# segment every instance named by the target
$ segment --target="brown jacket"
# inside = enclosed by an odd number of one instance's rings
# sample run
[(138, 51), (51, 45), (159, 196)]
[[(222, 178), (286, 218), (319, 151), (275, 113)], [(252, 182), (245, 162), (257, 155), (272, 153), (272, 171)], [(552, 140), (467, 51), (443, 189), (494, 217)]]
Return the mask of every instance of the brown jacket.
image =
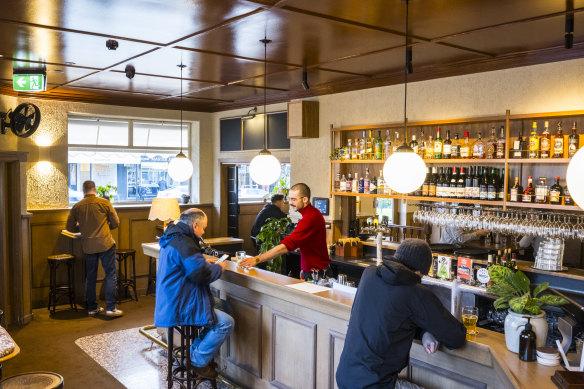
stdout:
[(73, 206), (68, 217), (66, 225), (66, 229), (72, 232), (81, 232), (82, 246), (84, 253), (89, 254), (104, 252), (111, 248), (115, 243), (110, 230), (117, 228), (119, 224), (119, 219), (115, 210), (109, 201), (98, 197), (94, 195), (87, 195), (80, 201)]

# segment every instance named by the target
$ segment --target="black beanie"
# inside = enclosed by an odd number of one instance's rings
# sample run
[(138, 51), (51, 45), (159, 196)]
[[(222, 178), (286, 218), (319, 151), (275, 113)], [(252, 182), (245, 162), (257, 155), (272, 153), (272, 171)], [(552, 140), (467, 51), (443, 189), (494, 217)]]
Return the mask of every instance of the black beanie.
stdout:
[(400, 263), (415, 271), (419, 271), (424, 275), (428, 274), (432, 261), (432, 252), (430, 247), (426, 241), (419, 239), (406, 239), (400, 243), (394, 255), (395, 260)]

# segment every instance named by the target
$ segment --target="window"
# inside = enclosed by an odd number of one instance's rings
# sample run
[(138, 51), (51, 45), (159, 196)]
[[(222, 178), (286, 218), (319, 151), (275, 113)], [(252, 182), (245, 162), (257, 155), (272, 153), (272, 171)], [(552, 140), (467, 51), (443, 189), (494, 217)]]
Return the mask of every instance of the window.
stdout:
[[(110, 119), (97, 119), (70, 117), (68, 121), (69, 203), (74, 203), (83, 198), (82, 185), (85, 180), (94, 180), (97, 187), (109, 185), (117, 187), (117, 191), (110, 193), (113, 200), (123, 202), (146, 202), (155, 197), (181, 197), (189, 194), (189, 182), (175, 182), (167, 173), (168, 164), (180, 150), (182, 132), (182, 146), (189, 145), (190, 126), (183, 123), (182, 130), (179, 123), (156, 122)], [(189, 153), (188, 147), (183, 147), (183, 151), (188, 157)]]
[(270, 197), (272, 193), (276, 193), (278, 187), (282, 186), (286, 188), (290, 187), (290, 163), (281, 163), (281, 174), (279, 180), (272, 185), (266, 186), (259, 185), (252, 180), (249, 171), (249, 164), (237, 164), (238, 180), (238, 198), (239, 202), (256, 202), (263, 201), (263, 198)]

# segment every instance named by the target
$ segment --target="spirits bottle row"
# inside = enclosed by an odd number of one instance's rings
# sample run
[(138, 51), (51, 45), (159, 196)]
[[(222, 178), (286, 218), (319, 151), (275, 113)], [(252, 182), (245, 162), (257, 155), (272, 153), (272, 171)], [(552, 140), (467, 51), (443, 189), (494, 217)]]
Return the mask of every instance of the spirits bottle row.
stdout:
[(367, 194), (390, 194), (389, 188), (386, 189), (381, 169), (378, 177), (371, 176), (368, 167), (364, 176), (359, 177), (356, 171), (353, 176), (350, 172), (347, 175), (338, 173), (336, 175), (334, 187), (336, 192), (360, 193)]
[(427, 175), (421, 189), (421, 196), (448, 198), (471, 199), (493, 201), (502, 201), (504, 198), (504, 169), (492, 168), (481, 166), (473, 166), (469, 167), (453, 167), (427, 168)]
[[(527, 147), (521, 130), (517, 140), (514, 141), (514, 146), (511, 152), (511, 158), (518, 158), (543, 159), (552, 158), (564, 158), (565, 139), (561, 124), (561, 122), (558, 122), (556, 131), (554, 135), (550, 135), (549, 122), (545, 120), (543, 132), (540, 135), (537, 126), (537, 122), (533, 121), (532, 130), (528, 138)], [(580, 145), (576, 126), (576, 122), (573, 122), (571, 133), (568, 138), (568, 158), (571, 158), (579, 149)]]
[(510, 202), (520, 202), (546, 204), (561, 205), (574, 205), (574, 202), (571, 197), (567, 186), (563, 188), (560, 182), (560, 177), (554, 177), (554, 184), (550, 186), (546, 177), (540, 177), (535, 184), (531, 175), (528, 178), (527, 186), (524, 190), (519, 181), (519, 177), (515, 177), (514, 185), (510, 189)]

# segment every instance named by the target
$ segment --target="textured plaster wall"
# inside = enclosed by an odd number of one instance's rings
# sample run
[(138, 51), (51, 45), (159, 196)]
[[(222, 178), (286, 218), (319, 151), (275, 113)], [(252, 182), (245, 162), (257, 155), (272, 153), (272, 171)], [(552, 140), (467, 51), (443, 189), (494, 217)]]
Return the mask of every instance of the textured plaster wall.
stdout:
[[(67, 118), (69, 114), (158, 120), (178, 120), (179, 112), (175, 110), (162, 110), (128, 107), (40, 100), (36, 99), (20, 99), (0, 95), (0, 111), (5, 111), (24, 102), (32, 102), (40, 108), (42, 118), (38, 130), (29, 138), (19, 138), (10, 133), (0, 138), (0, 150), (15, 150), (28, 152), (27, 175), (27, 200), (29, 209), (68, 208), (67, 171)], [(213, 183), (213, 150), (212, 115), (208, 113), (184, 112), (183, 121), (191, 122), (192, 128), (191, 146), (194, 171), (192, 182), (193, 203), (211, 203), (213, 199), (213, 187), (204, 183)], [(51, 143), (47, 152), (51, 164), (47, 166), (38, 163), (42, 155), (41, 148), (35, 142), (42, 136), (47, 136)]]

